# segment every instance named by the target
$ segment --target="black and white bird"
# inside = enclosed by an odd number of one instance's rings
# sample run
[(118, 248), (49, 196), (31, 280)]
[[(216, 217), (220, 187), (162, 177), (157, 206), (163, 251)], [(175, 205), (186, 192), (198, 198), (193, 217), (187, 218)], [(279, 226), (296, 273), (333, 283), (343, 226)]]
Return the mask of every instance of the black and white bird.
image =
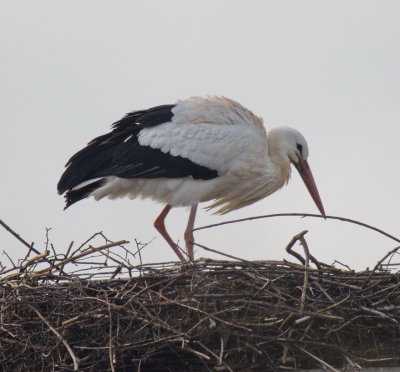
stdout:
[(262, 119), (235, 101), (222, 97), (193, 97), (170, 105), (164, 105), (129, 113), (112, 125), (112, 131), (94, 139), (84, 148), (71, 157), (58, 184), (59, 195), (65, 193), (66, 208), (80, 200), (92, 196), (97, 200), (107, 197), (112, 199), (127, 196), (132, 199), (137, 197), (150, 198), (166, 205), (153, 224), (182, 262), (186, 259), (166, 230), (164, 220), (172, 207), (187, 206), (191, 208), (184, 236), (187, 256), (193, 261), (193, 230), (198, 203), (211, 201), (207, 209), (217, 208), (215, 214), (223, 214), (249, 205), (273, 193), (288, 182), (291, 171), (291, 163), (298, 170), (321, 214), (326, 214), (307, 161), (309, 151), (305, 138), (297, 130), (287, 127), (279, 127), (266, 132)]

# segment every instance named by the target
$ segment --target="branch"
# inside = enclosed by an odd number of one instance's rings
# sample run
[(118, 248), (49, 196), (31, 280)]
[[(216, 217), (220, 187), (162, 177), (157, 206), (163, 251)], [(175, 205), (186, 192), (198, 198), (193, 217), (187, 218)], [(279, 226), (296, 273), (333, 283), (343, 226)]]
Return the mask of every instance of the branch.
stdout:
[(33, 249), (33, 244), (30, 244), (25, 241), (21, 236), (14, 231), (4, 222), (0, 219), (0, 225), (2, 226), (9, 232), (14, 236), (22, 243), (27, 247), (38, 255), (42, 254), (40, 252), (34, 248)]
[(258, 219), (262, 219), (274, 217), (313, 217), (318, 218), (338, 220), (340, 221), (352, 223), (372, 230), (389, 238), (399, 243), (400, 243), (400, 239), (380, 229), (362, 222), (355, 220), (343, 217), (335, 216), (325, 216), (317, 214), (299, 213), (279, 213), (275, 214), (265, 215), (251, 217), (240, 219), (232, 220), (210, 225), (199, 227), (192, 230), (195, 231), (224, 225), (229, 224), (242, 222), (254, 220)]
[(400, 246), (397, 246), (397, 247), (390, 251), (380, 260), (378, 262), (375, 266), (373, 270), (371, 271), (369, 275), (365, 280), (362, 286), (363, 287), (365, 287), (371, 278), (372, 276), (379, 267), (386, 259), (388, 257), (393, 254), (397, 253), (397, 252), (400, 248)]
[(68, 343), (62, 336), (48, 321), (33, 305), (28, 304), (28, 307), (32, 309), (37, 315), (47, 326), (57, 337), (65, 346), (73, 361), (74, 367), (74, 371), (79, 371), (79, 360)]

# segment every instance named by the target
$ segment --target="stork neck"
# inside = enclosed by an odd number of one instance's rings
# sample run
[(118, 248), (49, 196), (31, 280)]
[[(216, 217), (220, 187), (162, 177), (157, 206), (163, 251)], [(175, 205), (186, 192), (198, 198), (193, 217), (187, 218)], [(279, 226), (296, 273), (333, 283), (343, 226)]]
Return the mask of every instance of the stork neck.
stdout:
[(279, 183), (281, 187), (287, 182), (290, 176), (291, 169), (290, 165), (290, 161), (288, 156), (286, 152), (284, 151), (284, 147), (279, 137), (280, 136), (274, 136), (272, 131), (268, 138), (268, 150), (269, 158), (272, 164), (272, 168), (276, 174), (277, 183)]

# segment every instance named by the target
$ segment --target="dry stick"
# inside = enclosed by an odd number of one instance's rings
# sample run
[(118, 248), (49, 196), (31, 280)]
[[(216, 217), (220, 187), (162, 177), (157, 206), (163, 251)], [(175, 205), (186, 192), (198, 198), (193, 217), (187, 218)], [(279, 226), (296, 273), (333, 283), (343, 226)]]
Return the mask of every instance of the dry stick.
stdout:
[(311, 279), (316, 280), (316, 281), (319, 280), (322, 282), (332, 284), (339, 286), (350, 288), (354, 290), (360, 290), (363, 288), (360, 286), (353, 285), (346, 283), (340, 282), (328, 279), (323, 278), (319, 278), (315, 276), (311, 275), (310, 274)]
[(209, 360), (212, 358), (207, 355), (196, 350), (195, 350), (192, 348), (188, 346), (187, 346), (184, 348), (190, 351), (196, 355), (207, 360)]
[(119, 264), (109, 279), (110, 281), (114, 279), (116, 276), (117, 275), (120, 273), (123, 267), (123, 266), (122, 262), (121, 264)]
[[(289, 347), (288, 343), (284, 343), (283, 346), (283, 350), (281, 358), (282, 363), (285, 364), (286, 364), (288, 351), (289, 351)], [(289, 330), (287, 338), (290, 339), (294, 331), (294, 328), (293, 328)]]
[[(29, 255), (31, 251), (32, 251), (38, 255), (42, 255), (40, 254), (42, 253), (33, 247), (33, 243), (31, 244), (27, 243), (23, 238), (8, 226), (5, 222), (0, 219), (0, 225), (2, 226), (9, 232), (14, 236), (29, 249), (29, 250), (25, 258), (27, 258)], [(46, 258), (45, 257), (45, 261), (52, 265), (52, 262)], [(6, 252), (4, 253), (8, 256)]]
[(143, 303), (137, 300), (133, 301), (142, 308), (142, 309), (153, 322), (155, 321), (158, 326), (160, 326), (165, 329), (174, 333), (178, 336), (180, 337), (185, 336), (185, 333), (179, 331), (174, 328), (160, 318), (153, 315)]
[(21, 274), (23, 272), (31, 265), (35, 262), (43, 258), (47, 257), (47, 256), (49, 253), (49, 251), (47, 250), (41, 254), (38, 255), (32, 258), (25, 263), (26, 264), (21, 265), (20, 270)]
[(378, 262), (365, 280), (363, 284), (362, 283), (362, 288), (364, 288), (367, 284), (374, 273), (379, 267), (386, 259), (386, 258), (395, 253), (400, 249), (400, 246), (397, 247), (390, 251), (380, 260)]
[(114, 372), (115, 372), (114, 360), (113, 355), (113, 350), (112, 331), (112, 319), (111, 304), (109, 303), (108, 302), (109, 321), (109, 356), (111, 371)]
[(304, 236), (307, 232), (307, 230), (306, 230), (301, 233), (297, 235), (297, 239), (299, 239), (304, 250), (306, 258), (304, 274), (304, 284), (303, 286), (301, 298), (300, 313), (303, 314), (304, 310), (305, 303), (306, 293), (308, 287), (309, 273), (309, 267), (310, 255), (307, 243), (306, 242)]
[(87, 244), (97, 236), (101, 234), (102, 234), (102, 232), (98, 232), (96, 233), (95, 233), (79, 246), (76, 250), (72, 252), (71, 256), (75, 255), (78, 252)]
[(6, 251), (2, 252), (5, 254), (13, 266), (12, 270), (16, 269), (18, 266), (16, 265), (15, 264), (11, 258)]
[[(54, 269), (60, 270), (59, 267), (83, 257), (91, 254), (98, 251), (118, 245), (130, 243), (124, 240), (117, 242), (98, 247), (90, 248), (81, 253), (63, 260), (60, 262), (47, 268), (37, 271), (32, 271), (30, 275), (39, 275), (50, 272)], [(2, 278), (0, 278), (0, 282), (13, 278), (20, 275), (22, 273), (18, 272), (19, 273), (13, 273), (6, 276)], [(53, 263), (46, 259), (51, 265)]]
[(174, 300), (163, 295), (161, 292), (153, 290), (149, 290), (149, 292), (151, 292), (157, 295), (161, 298), (169, 302), (194, 311), (205, 315), (215, 320), (230, 326), (251, 332), (252, 330), (250, 329), (222, 319), (199, 308), (194, 307), (181, 302), (176, 300)]
[(306, 230), (294, 236), (293, 237), (286, 247), (286, 249), (285, 247), (286, 252), (297, 258), (304, 266), (306, 262), (302, 256), (296, 252), (293, 251), (292, 248), (297, 241), (298, 240), (300, 239), (300, 236), (305, 234), (309, 231)]
[(354, 370), (355, 369), (361, 370), (362, 367), (358, 364), (354, 362), (346, 355), (344, 355), (344, 357), (346, 360)]
[(135, 237), (135, 243), (137, 248), (137, 252), (139, 256), (139, 274), (141, 277), (142, 273), (142, 265), (143, 265), (141, 253), (141, 249), (139, 245), (139, 243)]
[(79, 360), (68, 343), (62, 336), (48, 321), (33, 305), (28, 304), (28, 307), (32, 309), (37, 315), (47, 326), (57, 337), (65, 346), (73, 361), (74, 367), (74, 371), (79, 371)]
[(328, 299), (330, 302), (334, 302), (334, 300), (332, 298), (320, 284), (318, 281), (314, 281), (316, 282), (314, 283), (319, 289)]
[(9, 232), (14, 236), (22, 243), (31, 250), (37, 254), (40, 255), (41, 253), (33, 247), (33, 245), (28, 243), (18, 234), (14, 231), (4, 222), (0, 219), (0, 225), (2, 226)]
[(327, 312), (327, 311), (340, 305), (347, 301), (351, 296), (351, 291), (346, 297), (338, 302), (331, 305), (323, 309), (317, 311), (317, 313), (322, 313)]
[(243, 259), (220, 251), (209, 248), (195, 242), (194, 241), (194, 245), (199, 247), (207, 251), (213, 252), (226, 257), (236, 260), (249, 264), (254, 264), (254, 262)]
[[(69, 245), (67, 250), (64, 256), (66, 258), (64, 259), (68, 258), (68, 256), (71, 250), (74, 243), (75, 242), (71, 241), (70, 245)], [(60, 274), (62, 274), (64, 269), (64, 266), (61, 266), (59, 270), (60, 272)]]
[(298, 213), (277, 213), (279, 214), (274, 214), (258, 216), (234, 220), (227, 221), (215, 224), (200, 227), (193, 229), (193, 231), (205, 229), (234, 223), (249, 221), (258, 219), (262, 219), (274, 217), (285, 217), (289, 216), (300, 217), (314, 217), (318, 218), (338, 220), (351, 223), (370, 229), (379, 233), (399, 243), (400, 243), (400, 239), (380, 229), (362, 222), (355, 220), (347, 218), (336, 216), (323, 216), (318, 214)]
[[(254, 267), (256, 266), (263, 267), (263, 265), (253, 261), (249, 261), (235, 256), (230, 255), (220, 251), (212, 249), (200, 244), (194, 242), (193, 245), (201, 248), (208, 251), (219, 254), (223, 256), (237, 260), (250, 265), (249, 269), (255, 273), (255, 274), (260, 275)], [(267, 279), (265, 278), (265, 280), (269, 280)]]
[(398, 326), (399, 326), (399, 322), (394, 318), (377, 310), (367, 308), (367, 307), (359, 305), (358, 307), (362, 310), (366, 312), (380, 317), (389, 320)]
[(22, 262), (25, 262), (28, 258), (30, 255), (32, 251), (32, 249), (34, 245), (33, 241), (25, 256)]
[(51, 271), (51, 270), (59, 267), (76, 260), (85, 256), (104, 249), (110, 248), (115, 246), (129, 243), (129, 242), (125, 240), (121, 240), (123, 241), (120, 241), (108, 244), (98, 247), (93, 247), (86, 250), (74, 256), (72, 256), (68, 258), (49, 268), (34, 272), (34, 274), (38, 275), (41, 274)]
[(319, 358), (305, 349), (299, 346), (295, 345), (294, 346), (304, 353), (308, 355), (312, 358), (314, 359), (332, 371), (336, 372), (340, 372), (340, 371), (329, 364), (323, 360)]
[[(309, 273), (309, 267), (310, 255), (307, 244), (303, 236), (309, 231), (305, 230), (304, 231), (294, 236), (286, 247), (286, 251), (298, 259), (303, 263), (304, 267), (304, 283), (301, 296), (300, 303), (300, 314), (304, 314), (305, 298), (308, 285)], [(295, 242), (299, 240), (304, 250), (306, 258), (305, 260), (297, 253), (292, 250)]]
[[(211, 350), (202, 343), (199, 341), (194, 341), (194, 343), (198, 344), (200, 346), (205, 350), (211, 354), (217, 361), (219, 361), (219, 357)], [(235, 372), (222, 360), (221, 359), (221, 363), (228, 371), (233, 372)]]
[[(287, 252), (297, 258), (303, 263), (304, 267), (304, 283), (301, 297), (300, 314), (304, 314), (305, 299), (308, 286), (309, 278), (309, 264), (310, 258), (314, 262), (319, 270), (321, 270), (320, 264), (310, 253), (304, 236), (308, 231), (306, 230), (294, 236), (287, 246), (286, 249)], [(304, 250), (305, 254), (306, 260), (305, 260), (297, 253), (292, 250), (293, 246), (297, 240), (299, 240)]]
[(64, 257), (67, 258), (71, 250), (74, 243), (74, 241), (71, 241), (70, 245), (69, 245)]
[(223, 336), (220, 336), (221, 345), (220, 352), (219, 356), (218, 365), (222, 365), (223, 361), (222, 363), (224, 352), (224, 348), (225, 342)]

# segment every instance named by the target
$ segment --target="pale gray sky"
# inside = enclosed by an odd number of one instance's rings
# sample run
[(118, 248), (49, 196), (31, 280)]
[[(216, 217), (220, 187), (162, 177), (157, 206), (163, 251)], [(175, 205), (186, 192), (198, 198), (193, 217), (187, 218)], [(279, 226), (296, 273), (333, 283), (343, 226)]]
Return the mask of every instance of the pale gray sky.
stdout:
[[(400, 3), (396, 1), (235, 1), (231, 0), (177, 1), (95, 1), (2, 1), (0, 20), (0, 66), (1, 174), (0, 217), (38, 249), (44, 249), (45, 227), (51, 227), (50, 239), (58, 251), (65, 251), (71, 240), (79, 243), (101, 229), (109, 238), (146, 241), (156, 238), (143, 252), (144, 261), (150, 262), (175, 259), (173, 252), (151, 226), (162, 207), (150, 201), (135, 200), (101, 201), (85, 200), (63, 212), (64, 199), (56, 194), (56, 184), (69, 157), (94, 137), (108, 131), (111, 124), (128, 111), (176, 101), (194, 95), (224, 95), (240, 102), (264, 118), (267, 128), (280, 125), (289, 125), (301, 131), (308, 140), (310, 151), (309, 159), (327, 214), (359, 219), (400, 237), (399, 221), (400, 53)], [(373, 232), (340, 222), (292, 218), (281, 218), (226, 226), (196, 233), (197, 242), (247, 259), (281, 259), (287, 256), (283, 249), (295, 233), (308, 229), (307, 239), (311, 252), (319, 259), (329, 263), (336, 259), (359, 269), (370, 266), (397, 244)], [(297, 172), (293, 172), (289, 185), (261, 202), (220, 218), (200, 210), (196, 226), (249, 216), (283, 212), (318, 212)], [(185, 208), (172, 211), (166, 223), (174, 239), (182, 239), (187, 217)], [(0, 228), (0, 248), (14, 258), (22, 258), (27, 250), (8, 233)], [(217, 257), (208, 252), (197, 251), (196, 256)], [(0, 261), (9, 264), (2, 253)]]

